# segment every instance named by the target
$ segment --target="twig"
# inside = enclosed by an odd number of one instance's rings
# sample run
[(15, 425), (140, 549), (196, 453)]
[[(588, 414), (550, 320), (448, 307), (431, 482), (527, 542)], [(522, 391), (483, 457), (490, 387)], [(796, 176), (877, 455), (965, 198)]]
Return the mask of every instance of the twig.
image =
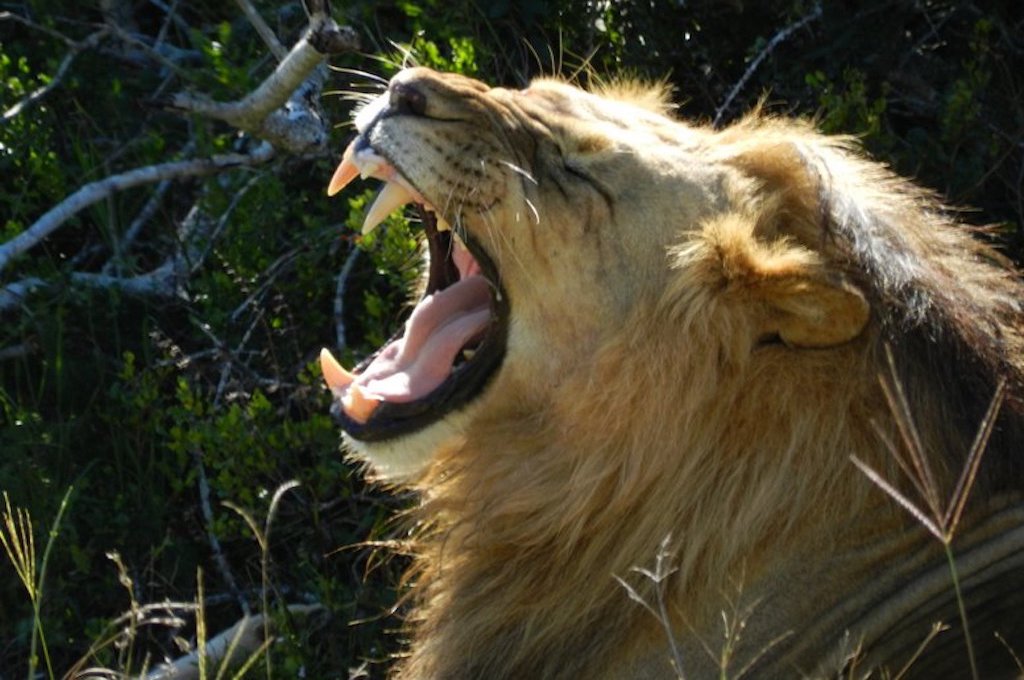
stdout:
[[(190, 77), (187, 71), (174, 61), (173, 57), (177, 57), (180, 62), (194, 54), (185, 50), (181, 50), (170, 45), (164, 45), (162, 51), (151, 45), (136, 35), (115, 24), (110, 25), (116, 36), (127, 44), (138, 48), (145, 57), (159, 63), (170, 72), (184, 79)], [(161, 52), (168, 52), (172, 56), (168, 56)], [(139, 58), (135, 61), (144, 61)]]
[(5, 11), (0, 13), (0, 21), (11, 20), (22, 24), (31, 29), (42, 32), (54, 38), (63, 42), (69, 47), (74, 48), (76, 41), (59, 32), (37, 23), (23, 16), (10, 12)]
[(249, 0), (236, 0), (236, 4), (240, 7), (247, 18), (265, 44), (279, 61), (283, 61), (287, 54), (287, 51), (275, 35)]
[(173, 0), (172, 4), (166, 8), (165, 12), (166, 16), (154, 41), (153, 48), (159, 50), (166, 37), (171, 24), (177, 18), (176, 11), (179, 0)]
[(230, 202), (223, 212), (218, 218), (212, 230), (207, 243), (204, 249), (193, 257), (196, 261), (191, 268), (193, 272), (201, 265), (217, 240), (225, 228), (228, 221), (243, 198), (255, 184), (264, 178), (262, 174), (258, 174), (253, 177), (242, 187), (234, 193)]
[(188, 176), (197, 176), (213, 174), (230, 169), (264, 163), (274, 156), (274, 149), (268, 145), (262, 145), (249, 154), (224, 154), (205, 159), (172, 162), (143, 167), (86, 184), (50, 210), (23, 232), (0, 247), (0, 271), (4, 270), (12, 260), (36, 245), (72, 217), (85, 208), (119, 191), (139, 185)]
[(88, 36), (80, 42), (72, 43), (69, 51), (63, 59), (49, 82), (32, 92), (23, 99), (4, 112), (0, 121), (4, 124), (8, 123), (28, 108), (40, 100), (61, 84), (70, 67), (76, 58), (82, 51), (96, 47), (102, 39), (108, 36), (110, 32), (109, 27), (105, 27)]
[(822, 13), (822, 8), (820, 4), (816, 4), (810, 13), (806, 15), (796, 22), (780, 30), (765, 46), (752, 61), (742, 76), (729, 93), (724, 101), (716, 110), (713, 125), (717, 126), (725, 112), (742, 89), (766, 57), (782, 42), (787, 39), (794, 33), (813, 21), (821, 17)]
[(281, 255), (260, 274), (261, 283), (253, 290), (247, 296), (231, 313), (228, 318), (233, 323), (237, 322), (242, 313), (262, 296), (273, 283), (301, 253), (307, 247), (303, 245), (292, 249)]
[(340, 27), (328, 16), (313, 15), (309, 29), (284, 57), (273, 72), (252, 92), (239, 101), (225, 103), (212, 101), (207, 97), (186, 92), (179, 93), (172, 98), (171, 106), (183, 111), (221, 120), (293, 153), (305, 154), (323, 147), (326, 142), (327, 133), (323, 122), (315, 111), (310, 110), (311, 103), (317, 99), (325, 77), (319, 67), (327, 54), (358, 49), (358, 37), (352, 29)]
[(336, 348), (340, 351), (344, 350), (347, 345), (344, 317), (344, 295), (347, 282), (356, 261), (360, 252), (359, 248), (353, 247), (339, 273), (337, 280), (333, 308), (335, 320), (336, 338)]
[(133, 220), (121, 238), (114, 241), (114, 252), (111, 258), (102, 268), (102, 273), (107, 274), (115, 270), (119, 271), (124, 263), (124, 257), (127, 250), (129, 250), (143, 228), (156, 213), (162, 202), (165, 195), (171, 184), (171, 180), (167, 179), (158, 183), (152, 195), (147, 202)]
[(245, 617), (249, 617), (252, 613), (250, 606), (238, 587), (228, 562), (222, 551), (217, 535), (213, 532), (213, 514), (210, 502), (210, 489), (201, 455), (197, 450), (194, 454), (197, 470), (200, 495), (200, 505), (206, 526), (208, 539), (214, 560), (228, 588), (235, 597)]
[[(173, 22), (181, 32), (186, 34), (193, 28), (181, 17), (175, 12), (179, 0), (176, 0), (170, 5), (160, 0), (149, 0), (149, 4), (154, 6), (161, 10), (167, 15), (165, 21)], [(161, 35), (165, 34), (166, 30), (163, 26), (161, 29)], [(162, 41), (158, 39), (157, 44)]]
[[(215, 667), (224, 664), (229, 664), (232, 656), (247, 657), (252, 658), (272, 642), (265, 629), (269, 619), (264, 613), (256, 616), (245, 616), (230, 628), (217, 635), (205, 644), (205, 659), (200, 659), (200, 654), (198, 650), (154, 669), (146, 676), (146, 680), (195, 680), (201, 677), (199, 669), (201, 663)], [(321, 604), (310, 605), (289, 605), (285, 610), (292, 615), (312, 616), (325, 610)], [(241, 677), (241, 670), (239, 674), (231, 677)]]

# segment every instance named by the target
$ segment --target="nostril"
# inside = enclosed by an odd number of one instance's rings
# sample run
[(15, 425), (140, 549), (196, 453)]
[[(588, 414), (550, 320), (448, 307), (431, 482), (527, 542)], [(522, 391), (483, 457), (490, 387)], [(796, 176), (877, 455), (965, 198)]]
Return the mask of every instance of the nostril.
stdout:
[(392, 83), (390, 90), (390, 106), (396, 113), (420, 116), (426, 115), (426, 96), (418, 88), (408, 83)]

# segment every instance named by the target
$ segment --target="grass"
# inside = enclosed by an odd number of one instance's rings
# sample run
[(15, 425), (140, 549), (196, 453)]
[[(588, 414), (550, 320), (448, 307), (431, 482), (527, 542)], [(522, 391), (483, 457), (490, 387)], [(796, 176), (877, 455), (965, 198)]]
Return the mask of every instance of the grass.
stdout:
[[(275, 590), (269, 575), (271, 528), (284, 494), (300, 485), (293, 481), (277, 487), (262, 527), (254, 520), (252, 514), (233, 504), (225, 503), (241, 516), (252, 530), (260, 549), (262, 580), (261, 598), (263, 614), (245, 615), (233, 626), (212, 637), (208, 629), (207, 604), (202, 567), (196, 570), (196, 602), (167, 602), (144, 604), (139, 601), (129, 570), (119, 553), (112, 551), (106, 554), (117, 570), (118, 580), (130, 597), (128, 611), (108, 622), (96, 636), (85, 654), (64, 673), (57, 673), (49, 654), (43, 622), (42, 607), (47, 566), (73, 491), (68, 488), (52, 526), (41, 559), (37, 552), (33, 521), (29, 511), (12, 505), (7, 492), (3, 492), (3, 506), (0, 515), (0, 543), (27, 593), (32, 606), (32, 626), (27, 678), (33, 680), (38, 677), (40, 662), (46, 666), (43, 677), (53, 680), (60, 677), (77, 677), (81, 674), (162, 679), (161, 670), (178, 669), (168, 677), (179, 677), (182, 668), (194, 668), (201, 680), (221, 680), (247, 678), (261, 660), (265, 662), (265, 678), (275, 676), (269, 647), (278, 639), (279, 612), (287, 626), (295, 616), (306, 617), (324, 610), (320, 605), (271, 606), (270, 594)], [(148, 653), (139, 653), (134, 646), (144, 629), (160, 627), (176, 633), (189, 623), (182, 614), (194, 616), (196, 642), (194, 647), (176, 634), (175, 639), (184, 653), (167, 666), (156, 666)], [(95, 666), (103, 650), (114, 648), (115, 659), (114, 668)], [(41, 649), (42, 660), (36, 650)]]
[[(733, 673), (732, 669), (748, 621), (758, 606), (758, 602), (742, 604), (744, 586), (742, 580), (735, 584), (735, 596), (725, 596), (730, 610), (722, 611), (723, 641), (721, 649), (717, 652), (701, 638), (700, 643), (707, 655), (718, 664), (718, 680), (739, 679), (747, 676), (761, 657), (793, 633), (786, 631), (769, 641), (740, 668)], [(613, 576), (625, 590), (629, 598), (640, 605), (658, 620), (667, 638), (671, 657), (671, 664), (678, 680), (686, 680), (683, 656), (677, 641), (665, 597), (666, 581), (678, 570), (672, 566), (671, 536), (667, 536), (660, 545), (655, 557), (654, 568), (633, 567), (631, 571), (640, 575), (654, 587), (654, 603), (649, 602), (637, 589), (620, 576)]]
[[(851, 460), (868, 478), (907, 511), (940, 542), (948, 565), (964, 639), (972, 680), (980, 680), (976, 657), (953, 549), (953, 543), (983, 456), (1005, 397), (1006, 387), (1004, 382), (999, 383), (975, 437), (950, 498), (943, 504), (939, 496), (940, 492), (916, 427), (912, 418), (906, 396), (899, 381), (882, 379), (881, 383), (890, 409), (895, 417), (903, 447), (899, 446), (880, 433), (890, 453), (920, 498), (916, 503), (865, 463), (855, 457)], [(888, 359), (891, 376), (895, 376), (893, 357), (889, 352)]]
[(4, 508), (0, 520), (0, 541), (31, 602), (33, 616), (27, 678), (33, 680), (40, 661), (37, 650), (41, 648), (48, 678), (54, 679), (54, 671), (46, 641), (41, 612), (47, 568), (52, 549), (58, 536), (62, 520), (74, 489), (68, 486), (48, 535), (41, 561), (37, 562), (32, 518), (28, 511), (22, 508), (12, 508), (8, 494), (3, 492)]

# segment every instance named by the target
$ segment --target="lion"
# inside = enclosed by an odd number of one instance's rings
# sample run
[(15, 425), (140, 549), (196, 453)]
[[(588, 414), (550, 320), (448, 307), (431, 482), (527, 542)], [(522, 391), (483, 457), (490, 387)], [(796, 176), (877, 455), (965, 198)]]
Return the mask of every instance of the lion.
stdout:
[(755, 112), (722, 130), (674, 118), (665, 87), (613, 81), (587, 91), (548, 77), (517, 91), (419, 67), (404, 70), (354, 118), (357, 131), (327, 189), (333, 195), (359, 175), (386, 182), (366, 216), (365, 232), (408, 203), (420, 207), (427, 260), (423, 293), (394, 339), (350, 371), (324, 350), (321, 363), (349, 453), (380, 483), (419, 492), (410, 520), (408, 648), (394, 663), (393, 676), (407, 679), (805, 677), (999, 677), (1016, 672), (1024, 644), (1024, 505), (1021, 500), (1024, 435), (1024, 287), (1012, 267), (934, 196), (862, 155), (852, 139), (819, 134), (811, 123)]

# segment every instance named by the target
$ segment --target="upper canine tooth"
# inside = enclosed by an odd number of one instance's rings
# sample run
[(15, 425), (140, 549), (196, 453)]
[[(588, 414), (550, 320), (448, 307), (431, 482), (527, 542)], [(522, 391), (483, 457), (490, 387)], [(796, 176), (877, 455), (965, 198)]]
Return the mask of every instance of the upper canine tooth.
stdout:
[(392, 181), (385, 184), (366, 214), (362, 228), (362, 234), (368, 234), (395, 210), (414, 200), (412, 194), (401, 184)]
[(351, 182), (359, 174), (359, 170), (352, 159), (355, 143), (353, 140), (345, 150), (341, 161), (334, 173), (329, 183), (327, 190), (327, 195), (332, 196), (336, 194)]
[(447, 220), (442, 217), (438, 215), (436, 227), (439, 232), (447, 231), (451, 231), (451, 225)]

